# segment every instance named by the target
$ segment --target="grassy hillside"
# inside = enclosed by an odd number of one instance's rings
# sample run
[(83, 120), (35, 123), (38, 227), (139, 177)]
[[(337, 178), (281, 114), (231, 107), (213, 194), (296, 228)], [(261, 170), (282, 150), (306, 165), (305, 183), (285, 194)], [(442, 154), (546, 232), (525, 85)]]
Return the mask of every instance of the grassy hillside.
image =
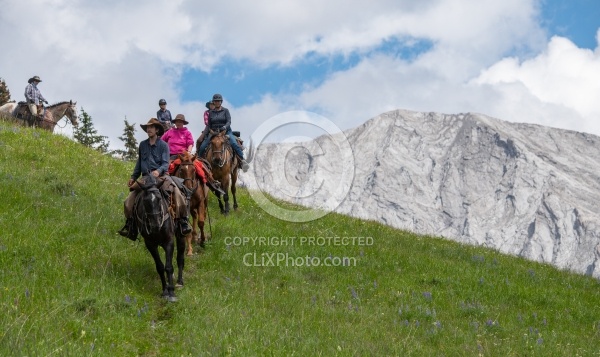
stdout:
[[(540, 355), (551, 356), (597, 355), (600, 348), (600, 282), (488, 250), (415, 235), (373, 223), (332, 214), (304, 225), (276, 220), (257, 207), (246, 190), (239, 190), (240, 210), (227, 217), (220, 216), (215, 199), (210, 202), (213, 238), (205, 249), (195, 248), (200, 253), (186, 260), (185, 287), (178, 291), (179, 302), (170, 304), (159, 297), (160, 283), (151, 258), (142, 243), (129, 241), (115, 233), (122, 224), (122, 203), (132, 166), (101, 155), (60, 136), (16, 126), (0, 121), (0, 340), (0, 356), (100, 356), (299, 355), (508, 356)], [(317, 237), (370, 237), (363, 241), (328, 241)], [(300, 237), (315, 237), (314, 245)], [(272, 239), (244, 241), (242, 237)]]

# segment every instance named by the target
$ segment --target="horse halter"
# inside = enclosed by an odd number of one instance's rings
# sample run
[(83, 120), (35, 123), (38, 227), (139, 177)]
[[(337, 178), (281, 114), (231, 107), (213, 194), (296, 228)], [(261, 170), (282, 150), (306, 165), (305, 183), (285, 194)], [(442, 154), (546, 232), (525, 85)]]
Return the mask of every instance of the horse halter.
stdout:
[(195, 167), (194, 163), (190, 161), (186, 161), (188, 162), (181, 162), (178, 167), (174, 175), (175, 176), (180, 177), (177, 175), (182, 168), (182, 167), (187, 166), (192, 166), (194, 170), (191, 178), (180, 178), (184, 181), (184, 185), (186, 181), (192, 181), (192, 185), (193, 185), (191, 189), (192, 193), (196, 191), (199, 186), (200, 183), (196, 176)]
[(228, 162), (230, 157), (227, 157), (226, 154), (228, 152), (227, 141), (226, 141), (223, 136), (223, 142), (221, 150), (215, 150), (214, 147), (212, 140), (210, 142), (212, 155), (212, 159), (213, 163), (215, 159), (215, 154), (221, 154), (221, 159), (217, 165), (220, 169), (221, 168)]

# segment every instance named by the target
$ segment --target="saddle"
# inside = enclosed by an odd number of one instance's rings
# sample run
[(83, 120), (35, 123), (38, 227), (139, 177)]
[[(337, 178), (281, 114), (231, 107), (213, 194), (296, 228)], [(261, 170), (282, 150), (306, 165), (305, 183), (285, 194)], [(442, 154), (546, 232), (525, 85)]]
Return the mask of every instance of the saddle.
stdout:
[(238, 144), (242, 150), (244, 150), (244, 146), (243, 145), (244, 141), (242, 140), (240, 136), (241, 136), (240, 131), (232, 131), (232, 133), (235, 137)]
[[(31, 112), (27, 103), (23, 101), (19, 101), (14, 111), (13, 116), (19, 119), (28, 121), (29, 125), (32, 126), (37, 121), (42, 119), (38, 116), (33, 116)], [(43, 105), (39, 104), (38, 106), (38, 112), (43, 112)]]
[[(207, 160), (203, 158), (198, 157), (194, 160), (194, 164), (197, 176), (200, 177), (202, 183), (205, 183), (213, 193), (217, 194), (218, 193), (225, 194), (225, 192), (221, 189), (219, 181), (216, 181), (212, 175), (212, 169), (210, 164)], [(182, 192), (186, 195), (189, 200), (193, 192), (188, 189), (183, 184), (183, 179), (174, 176), (181, 161), (178, 157), (177, 159), (171, 161), (168, 170), (169, 174), (178, 186)]]

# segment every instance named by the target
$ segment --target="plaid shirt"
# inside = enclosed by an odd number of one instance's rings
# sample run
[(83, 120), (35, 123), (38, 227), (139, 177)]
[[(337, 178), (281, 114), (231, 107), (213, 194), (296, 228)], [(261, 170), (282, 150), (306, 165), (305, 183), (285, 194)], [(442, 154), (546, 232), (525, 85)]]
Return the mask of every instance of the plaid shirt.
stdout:
[(26, 102), (31, 104), (31, 100), (36, 105), (38, 105), (45, 100), (40, 91), (37, 87), (35, 83), (31, 82), (33, 83), (28, 84), (25, 90), (25, 94)]

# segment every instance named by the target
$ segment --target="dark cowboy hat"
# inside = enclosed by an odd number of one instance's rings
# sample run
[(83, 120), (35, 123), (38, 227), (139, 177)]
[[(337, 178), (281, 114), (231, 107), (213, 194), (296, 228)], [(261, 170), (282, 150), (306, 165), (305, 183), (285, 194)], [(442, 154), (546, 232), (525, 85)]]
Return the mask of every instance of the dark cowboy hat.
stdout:
[(42, 81), (39, 76), (35, 75), (37, 76), (34, 76), (28, 80), (28, 83), (32, 83), (34, 81), (42, 82)]
[(213, 103), (212, 101), (207, 101), (205, 105), (207, 109), (210, 109), (210, 105), (214, 104)]
[(147, 124), (142, 124), (140, 125), (142, 129), (146, 132), (147, 132), (147, 128), (148, 126), (153, 125), (157, 128), (158, 132), (157, 133), (158, 136), (162, 136), (164, 133), (164, 128), (163, 126), (158, 119), (154, 118), (151, 118)]
[(185, 120), (185, 116), (182, 114), (177, 114), (175, 118), (174, 117), (173, 122), (177, 122), (175, 121), (179, 120), (183, 121), (184, 125), (188, 125), (189, 123), (189, 122)]

